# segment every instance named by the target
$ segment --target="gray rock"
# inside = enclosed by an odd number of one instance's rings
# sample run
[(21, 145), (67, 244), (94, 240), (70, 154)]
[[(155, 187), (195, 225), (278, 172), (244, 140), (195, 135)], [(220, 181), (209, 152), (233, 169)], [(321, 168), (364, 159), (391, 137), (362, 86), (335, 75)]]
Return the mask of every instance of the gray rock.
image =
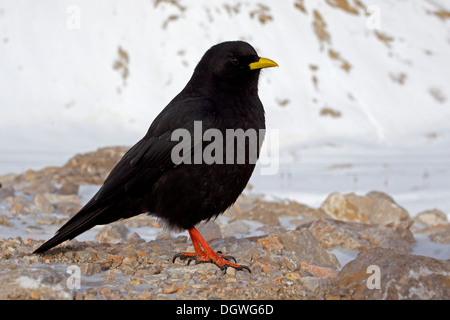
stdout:
[(215, 221), (211, 220), (210, 221), (204, 222), (199, 223), (196, 227), (197, 229), (206, 241), (209, 242), (209, 241), (222, 238), (222, 234), (219, 226)]
[(39, 192), (34, 198), (33, 203), (36, 207), (37, 210), (42, 213), (52, 213), (55, 211), (53, 205), (47, 200), (48, 199), (41, 194)]
[(331, 219), (319, 219), (298, 227), (299, 230), (306, 229), (310, 231), (319, 241), (323, 248), (328, 249), (339, 247), (352, 249), (363, 250), (375, 247), (393, 248), (405, 253), (411, 250), (409, 242), (403, 239), (401, 235), (391, 228), (378, 226), (373, 224), (351, 222), (347, 222)]
[[(427, 299), (448, 300), (450, 297), (450, 260), (444, 261), (423, 256), (400, 253), (396, 250), (380, 248), (373, 248), (361, 252), (356, 259), (344, 266), (335, 281), (335, 287), (342, 291), (338, 294), (357, 299), (380, 299), (384, 300), (391, 299)], [(376, 279), (379, 274), (379, 281)]]
[(334, 219), (350, 222), (372, 223), (381, 226), (386, 226), (398, 232), (404, 239), (410, 243), (414, 243), (414, 238), (410, 230), (409, 230), (413, 223), (413, 221), (409, 216), (408, 212), (400, 206), (389, 196), (380, 192), (373, 191), (364, 196), (360, 196), (353, 193), (343, 195), (339, 193), (330, 194), (320, 207), (325, 211), (328, 215)]
[(57, 189), (53, 183), (47, 181), (43, 181), (40, 180), (31, 182), (29, 186), (22, 188), (22, 192), (28, 195), (33, 195), (49, 193), (53, 193), (57, 191)]
[(0, 225), (6, 226), (8, 227), (12, 227), (12, 225), (9, 221), (6, 215), (1, 214), (0, 217)]
[(293, 254), (299, 262), (305, 261), (304, 262), (320, 265), (339, 267), (339, 263), (337, 259), (333, 254), (329, 254), (320, 244), (311, 232), (305, 229), (297, 230), (290, 231), (280, 237), (286, 251), (295, 253)]
[(11, 197), (15, 196), (15, 193), (13, 188), (11, 187), (0, 187), (0, 199), (5, 199), (3, 198)]
[(79, 185), (73, 182), (69, 181), (65, 182), (64, 182), (60, 188), (57, 193), (61, 195), (67, 195), (74, 194), (78, 194), (79, 189)]
[(97, 235), (95, 239), (101, 242), (123, 242), (127, 240), (127, 236), (129, 232), (129, 230), (125, 225), (117, 223), (109, 225), (108, 225), (104, 227), (103, 228)]
[(331, 287), (331, 283), (327, 280), (322, 278), (317, 277), (305, 276), (306, 277), (301, 277), (299, 280), (302, 286), (302, 289), (307, 291), (311, 293), (318, 293), (323, 292), (327, 290)]
[(434, 242), (439, 243), (446, 244), (450, 244), (450, 229), (449, 229), (434, 233), (429, 235), (429, 239)]
[(101, 265), (97, 263), (83, 263), (78, 267), (80, 267), (80, 271), (82, 275), (87, 276), (91, 276), (101, 271)]

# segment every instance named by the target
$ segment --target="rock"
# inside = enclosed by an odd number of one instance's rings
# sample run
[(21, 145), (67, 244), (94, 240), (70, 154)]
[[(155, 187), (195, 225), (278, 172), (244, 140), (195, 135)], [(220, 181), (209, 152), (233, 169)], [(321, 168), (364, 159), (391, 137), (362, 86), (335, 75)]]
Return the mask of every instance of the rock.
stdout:
[(68, 195), (73, 194), (77, 195), (79, 190), (79, 185), (75, 183), (70, 181), (65, 181), (60, 188), (57, 193), (60, 195)]
[(107, 147), (105, 148), (100, 148), (96, 151), (77, 155), (70, 159), (65, 165), (54, 172), (52, 179), (58, 183), (63, 183), (71, 182), (79, 185), (84, 184), (88, 184), (101, 185), (104, 181), (111, 170), (123, 156), (130, 147)]
[(37, 210), (42, 213), (53, 213), (55, 210), (52, 204), (48, 201), (46, 197), (39, 193), (34, 197), (33, 203), (36, 207)]
[(15, 174), (6, 174), (4, 175), (0, 175), (0, 189), (5, 188), (3, 189), (8, 189), (12, 187), (16, 182), (18, 179), (19, 175)]
[(363, 250), (375, 247), (393, 248), (405, 253), (411, 250), (409, 242), (404, 240), (402, 236), (392, 229), (387, 227), (383, 227), (371, 224), (354, 222), (347, 222), (331, 219), (319, 219), (303, 225), (296, 228), (300, 230), (304, 229), (309, 230), (318, 240), (323, 248), (328, 249), (339, 247), (352, 249)]
[(129, 230), (125, 225), (117, 223), (109, 225), (108, 225), (104, 227), (103, 228), (97, 235), (95, 239), (101, 242), (123, 242), (127, 240), (127, 236), (129, 232)]
[(12, 225), (9, 221), (7, 217), (7, 216), (2, 214), (1, 216), (0, 214), (0, 225), (6, 226), (8, 227), (12, 227)]
[(257, 260), (262, 257), (262, 253), (254, 246), (251, 247), (243, 251), (236, 253), (238, 254), (234, 253), (233, 254), (237, 260), (247, 262), (253, 262)]
[(80, 205), (80, 200), (78, 196), (76, 195), (61, 195), (49, 193), (46, 193), (42, 195), (51, 203), (73, 203), (77, 205)]
[(56, 220), (56, 217), (52, 215), (43, 215), (40, 217), (36, 218), (36, 224), (43, 225), (50, 225), (55, 224)]
[(448, 223), (447, 219), (447, 215), (442, 211), (438, 209), (431, 209), (433, 210), (428, 210), (418, 213), (414, 219), (414, 220), (420, 224), (427, 226), (431, 226), (432, 227), (441, 225), (445, 225)]
[(131, 234), (128, 240), (128, 242), (137, 244), (142, 243), (146, 242), (145, 241), (144, 239), (140, 237), (138, 233), (134, 232), (135, 233)]
[(318, 265), (338, 267), (340, 266), (338, 261), (334, 255), (329, 253), (323, 248), (321, 246), (319, 242), (310, 231), (303, 229), (297, 230), (290, 231), (280, 237), (282, 243), (286, 251), (294, 252), (294, 256), (298, 259), (299, 262), (305, 262)]
[(83, 263), (81, 264), (80, 265), (80, 271), (82, 275), (87, 276), (91, 276), (101, 271), (101, 265), (97, 263)]
[(429, 235), (429, 239), (434, 242), (439, 243), (446, 244), (450, 244), (450, 229), (449, 229), (434, 233)]
[(304, 290), (305, 290), (311, 293), (319, 293), (323, 292), (327, 290), (331, 287), (331, 285), (330, 281), (317, 277), (307, 276), (305, 277), (301, 277), (299, 280)]
[(267, 273), (271, 271), (269, 270), (277, 270), (280, 266), (280, 265), (277, 261), (270, 257), (260, 257), (252, 264), (252, 268), (254, 266), (259, 266), (262, 268), (262, 272)]
[(0, 269), (0, 300), (7, 300), (17, 299), (26, 300), (34, 299), (49, 300), (53, 300), (70, 299), (71, 295), (71, 291), (68, 287), (66, 282), (67, 276), (60, 271), (56, 271), (52, 266), (37, 266), (17, 265), (14, 269), (10, 269), (1, 262)]
[[(373, 248), (361, 252), (356, 259), (344, 266), (335, 280), (336, 290), (341, 296), (346, 296), (356, 300), (375, 299), (380, 299), (384, 300), (391, 299), (427, 299), (447, 300), (450, 296), (450, 260), (444, 261), (422, 256), (400, 253), (396, 250), (380, 248)], [(379, 275), (379, 281), (375, 278)]]
[(78, 212), (82, 207), (81, 205), (71, 202), (57, 202), (53, 204), (54, 208), (60, 213), (62, 214), (71, 216)]
[(344, 221), (353, 222), (372, 223), (381, 226), (386, 226), (397, 231), (404, 239), (410, 243), (414, 243), (414, 238), (410, 230), (409, 230), (413, 223), (413, 221), (409, 216), (408, 212), (397, 204), (391, 197), (383, 193), (373, 191), (364, 196), (355, 195), (354, 193), (344, 195), (339, 193), (330, 194), (320, 207), (330, 216), (335, 219)]
[(309, 264), (305, 262), (301, 262), (300, 266), (302, 271), (303, 270), (304, 270), (314, 274), (314, 275), (324, 279), (327, 279), (336, 278), (338, 274), (338, 271), (334, 268), (320, 266)]
[(269, 251), (273, 251), (279, 254), (281, 253), (284, 248), (283, 244), (281, 243), (280, 236), (278, 235), (272, 234), (267, 237), (259, 239), (257, 242), (258, 245), (261, 245), (264, 250)]
[(25, 197), (19, 196), (15, 196), (13, 197), (9, 197), (5, 199), (5, 203), (10, 203), (9, 213), (13, 214), (14, 215), (25, 215), (34, 214), (35, 210), (31, 208), (30, 204)]
[(395, 202), (391, 197), (383, 193), (373, 191), (364, 196), (360, 196), (353, 193), (344, 195), (339, 193), (333, 193), (329, 195), (320, 208), (324, 210), (328, 215), (337, 220), (362, 222), (365, 223), (371, 222), (380, 225), (385, 225), (393, 222), (410, 220), (408, 212), (397, 204)]
[(228, 210), (224, 215), (231, 217), (231, 222), (238, 219), (254, 220), (272, 226), (279, 226), (279, 217), (283, 216), (319, 217), (329, 217), (320, 209), (314, 209), (298, 203), (294, 201), (276, 202), (272, 202), (257, 200), (250, 204), (247, 204), (240, 209)]
[(29, 195), (33, 195), (49, 193), (53, 193), (57, 191), (57, 189), (54, 184), (48, 181), (44, 181), (38, 180), (39, 181), (34, 181), (28, 186), (23, 188), (22, 191), (25, 194)]
[(210, 220), (206, 222), (202, 222), (197, 225), (196, 226), (197, 229), (206, 241), (209, 242), (209, 241), (222, 238), (222, 234), (219, 226), (215, 221), (211, 220)]
[(14, 197), (15, 195), (15, 193), (13, 187), (0, 187), (0, 199), (3, 199), (9, 197)]

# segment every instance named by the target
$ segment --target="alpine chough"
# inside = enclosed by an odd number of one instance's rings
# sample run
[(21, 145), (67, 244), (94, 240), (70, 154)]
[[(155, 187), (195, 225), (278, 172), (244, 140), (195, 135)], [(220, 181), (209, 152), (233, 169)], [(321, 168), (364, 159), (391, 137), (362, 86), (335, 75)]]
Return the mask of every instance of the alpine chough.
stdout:
[[(199, 222), (216, 217), (232, 205), (245, 188), (254, 170), (256, 160), (252, 162), (252, 154), (258, 157), (265, 128), (265, 112), (258, 95), (258, 81), (261, 69), (278, 66), (274, 61), (260, 57), (251, 45), (242, 41), (231, 41), (216, 44), (206, 52), (196, 67), (191, 78), (185, 87), (161, 112), (154, 120), (145, 136), (128, 151), (112, 170), (99, 190), (83, 208), (58, 230), (54, 236), (33, 252), (42, 253), (66, 240), (71, 239), (97, 225), (102, 225), (144, 213), (160, 218), (169, 229), (188, 230), (194, 247), (195, 253), (181, 252), (172, 259), (179, 258), (183, 260), (214, 263), (223, 270), (231, 267), (241, 270), (250, 268), (230, 262), (234, 258), (212, 250), (195, 227)], [(239, 158), (244, 149), (237, 144), (238, 135), (227, 138), (230, 132), (243, 132), (246, 156)], [(191, 139), (186, 138), (180, 150), (182, 134), (190, 135)], [(256, 136), (258, 141), (254, 143), (248, 140)], [(259, 134), (254, 135), (246, 134), (253, 130)], [(199, 129), (202, 140), (197, 139)]]

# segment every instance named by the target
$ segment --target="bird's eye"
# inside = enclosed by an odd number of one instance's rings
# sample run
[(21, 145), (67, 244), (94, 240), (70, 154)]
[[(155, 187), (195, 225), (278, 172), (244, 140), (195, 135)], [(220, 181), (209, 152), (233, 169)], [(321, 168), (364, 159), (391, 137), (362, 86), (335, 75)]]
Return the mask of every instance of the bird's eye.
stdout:
[(233, 65), (238, 65), (239, 64), (239, 60), (237, 58), (233, 58), (232, 57), (231, 62)]

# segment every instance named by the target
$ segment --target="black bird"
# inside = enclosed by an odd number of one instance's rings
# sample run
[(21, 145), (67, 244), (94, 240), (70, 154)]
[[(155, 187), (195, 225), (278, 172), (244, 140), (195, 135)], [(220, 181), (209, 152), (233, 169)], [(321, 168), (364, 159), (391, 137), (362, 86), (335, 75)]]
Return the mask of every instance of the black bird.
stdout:
[[(245, 157), (244, 163), (238, 161), (226, 162), (227, 155), (233, 152), (230, 159), (237, 160), (239, 151), (236, 145), (231, 148), (225, 145), (225, 137), (222, 142), (210, 140), (224, 146), (223, 154), (213, 152), (215, 159), (224, 160), (211, 163), (194, 161), (197, 153), (204, 152), (208, 144), (195, 142), (188, 144), (187, 152), (181, 154), (184, 161), (174, 161), (172, 151), (181, 142), (171, 136), (178, 128), (194, 137), (195, 121), (201, 125), (202, 135), (209, 129), (215, 129), (226, 137), (227, 129), (258, 130), (265, 130), (265, 113), (257, 91), (260, 69), (278, 66), (274, 61), (259, 57), (251, 45), (242, 41), (230, 41), (215, 45), (206, 52), (196, 67), (190, 80), (182, 91), (170, 102), (154, 120), (145, 136), (127, 152), (112, 170), (97, 193), (93, 197), (82, 209), (57, 231), (56, 235), (33, 252), (42, 253), (66, 240), (71, 239), (97, 225), (102, 225), (143, 213), (147, 213), (161, 219), (168, 228), (180, 230), (188, 230), (196, 253), (183, 252), (176, 255), (173, 260), (178, 257), (183, 260), (214, 263), (224, 271), (229, 267), (251, 271), (248, 267), (235, 264), (229, 261), (234, 258), (214, 252), (196, 229), (195, 225), (204, 220), (208, 220), (222, 213), (233, 204), (244, 189), (255, 167), (249, 156)], [(257, 155), (263, 139), (258, 136)], [(252, 145), (247, 138), (245, 145), (247, 149)]]

